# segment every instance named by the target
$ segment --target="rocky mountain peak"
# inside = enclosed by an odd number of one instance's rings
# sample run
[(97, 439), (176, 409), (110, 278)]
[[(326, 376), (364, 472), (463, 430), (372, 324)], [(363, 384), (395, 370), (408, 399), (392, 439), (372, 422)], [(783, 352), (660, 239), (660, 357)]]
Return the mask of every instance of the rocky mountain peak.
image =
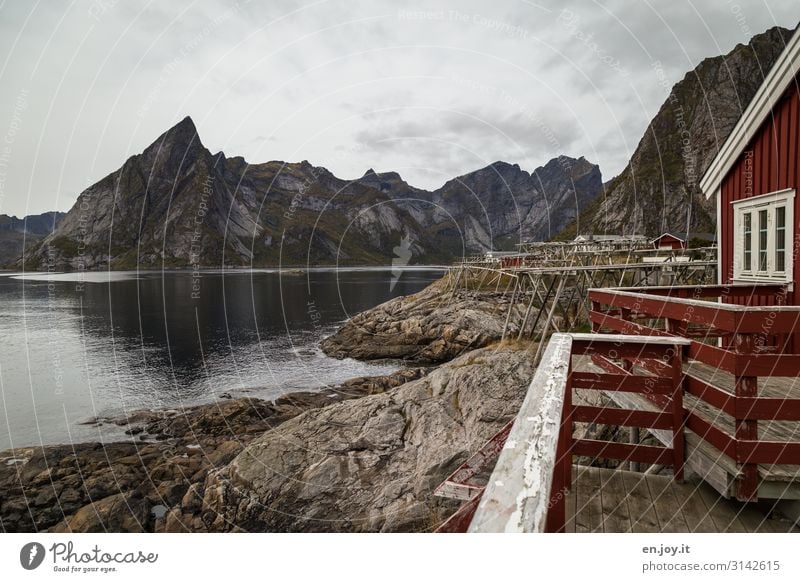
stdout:
[(154, 145), (160, 142), (167, 141), (175, 145), (184, 145), (188, 146), (196, 144), (202, 147), (197, 128), (190, 116), (186, 116), (180, 121), (161, 135), (155, 140)]
[(529, 174), (520, 168), (519, 164), (502, 161), (496, 161), (486, 167), (471, 173), (471, 174), (482, 173), (493, 174), (501, 176), (505, 178), (516, 177), (522, 174), (528, 176)]
[(571, 165), (560, 163), (557, 158), (530, 173), (515, 164), (499, 161), (450, 181), (433, 193), (433, 202), (459, 223), (459, 229), (452, 236), (466, 239), (465, 245), (472, 249), (511, 249), (524, 240), (547, 240), (558, 232), (600, 194), (602, 186), (600, 169), (592, 164), (577, 180)]
[(374, 188), (384, 193), (394, 193), (398, 188), (404, 190), (408, 188), (407, 183), (402, 178), (399, 173), (391, 171), (378, 173), (370, 167), (361, 178), (356, 181), (361, 184)]
[[(634, 230), (653, 237), (665, 231), (681, 233), (714, 231), (715, 218), (714, 200), (706, 200), (699, 187), (699, 181), (789, 40), (791, 32), (778, 26), (752, 38), (748, 44), (739, 44), (727, 54), (705, 59), (675, 84), (641, 139), (627, 167), (609, 183), (606, 191), (581, 217), (581, 229), (599, 234)], [(574, 236), (576, 231), (574, 222), (560, 234), (564, 239)]]
[[(414, 262), (447, 262), (464, 254), (495, 248), (512, 247), (523, 238), (548, 238), (600, 191), (600, 178), (577, 183), (562, 171), (534, 178), (517, 165), (500, 161), (454, 180), (433, 192), (409, 186), (397, 172), (377, 172), (372, 168), (356, 181), (343, 180), (306, 160), (295, 163), (275, 161), (250, 165), (241, 157), (226, 157), (221, 151), (213, 155), (203, 145), (191, 117), (186, 117), (114, 172), (80, 194), (79, 201), (53, 232), (25, 258), (27, 268), (40, 268), (46, 257), (65, 269), (170, 265), (183, 266), (198, 258), (203, 266), (227, 264), (262, 266), (314, 263), (387, 264), (401, 240), (413, 240)], [(77, 256), (78, 240), (86, 250)]]
[(162, 134), (149, 146), (145, 149), (142, 155), (146, 165), (151, 166), (159, 163), (178, 164), (191, 164), (201, 155), (211, 155), (202, 144), (196, 127), (191, 117), (187, 116), (182, 120)]
[(540, 177), (544, 175), (557, 175), (570, 176), (574, 179), (578, 179), (583, 176), (590, 173), (596, 173), (599, 177), (599, 167), (585, 159), (585, 157), (573, 158), (569, 156), (561, 155), (550, 160), (543, 166), (534, 170), (533, 175)]
[(493, 169), (499, 171), (520, 171), (520, 166), (515, 163), (513, 164), (500, 160), (493, 163), (489, 166)]
[(41, 214), (25, 216), (21, 218), (0, 214), (0, 265), (7, 265), (18, 259), (22, 255), (26, 245), (34, 244), (53, 232), (65, 215), (65, 213), (52, 211)]

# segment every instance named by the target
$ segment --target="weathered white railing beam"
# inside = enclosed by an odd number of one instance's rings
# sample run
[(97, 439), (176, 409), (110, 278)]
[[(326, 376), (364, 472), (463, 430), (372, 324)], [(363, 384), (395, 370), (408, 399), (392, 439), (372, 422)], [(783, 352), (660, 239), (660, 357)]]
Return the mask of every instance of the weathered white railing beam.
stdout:
[(684, 347), (690, 344), (690, 340), (678, 337), (642, 336), (611, 334), (556, 333), (552, 335), (540, 364), (537, 369), (504, 447), (501, 452), (468, 531), (473, 532), (544, 532), (552, 493), (554, 470), (557, 462), (558, 442), (573, 345), (595, 344), (599, 350), (629, 344), (636, 346), (669, 346)]
[(572, 340), (571, 335), (558, 333), (552, 336), (523, 403), (469, 528), (469, 532), (544, 532), (553, 480), (553, 470), (557, 460), (556, 455), (569, 368)]

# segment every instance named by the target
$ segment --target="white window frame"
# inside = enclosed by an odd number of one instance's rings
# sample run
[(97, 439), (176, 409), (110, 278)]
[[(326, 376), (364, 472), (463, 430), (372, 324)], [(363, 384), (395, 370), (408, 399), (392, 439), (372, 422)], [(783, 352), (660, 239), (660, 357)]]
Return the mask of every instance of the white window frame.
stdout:
[[(749, 282), (793, 282), (794, 240), (795, 236), (794, 213), (794, 201), (796, 192), (793, 188), (783, 190), (731, 202), (733, 208), (734, 240), (734, 281)], [(776, 207), (785, 206), (784, 271), (776, 271)], [(767, 260), (766, 269), (760, 269), (760, 253), (761, 249), (759, 231), (759, 211), (767, 210)], [(749, 270), (744, 270), (744, 215), (751, 213), (751, 265)]]

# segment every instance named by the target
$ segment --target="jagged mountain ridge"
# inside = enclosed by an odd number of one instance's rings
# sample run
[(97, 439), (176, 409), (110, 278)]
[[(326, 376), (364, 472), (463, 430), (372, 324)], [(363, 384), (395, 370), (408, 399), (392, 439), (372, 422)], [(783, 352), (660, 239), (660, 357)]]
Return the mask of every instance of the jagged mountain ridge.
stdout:
[(54, 232), (23, 259), (27, 268), (42, 268), (46, 256), (61, 268), (76, 269), (178, 266), (259, 266), (321, 264), (387, 264), (410, 253), (412, 263), (439, 262), (498, 247), (508, 247), (527, 238), (545, 239), (561, 228), (600, 192), (602, 181), (599, 168), (583, 159), (560, 157), (529, 174), (517, 166), (499, 162), (452, 180), (433, 192), (412, 187), (395, 172), (377, 173), (371, 170), (359, 179), (347, 181), (307, 162), (249, 164), (241, 157), (228, 158), (222, 153), (212, 154), (203, 145), (189, 116), (161, 136), (143, 152), (128, 159), (122, 167), (85, 190)]
[(35, 215), (29, 215), (22, 218), (0, 214), (0, 266), (14, 261), (22, 254), (25, 247), (33, 245), (55, 230), (55, 229), (66, 213), (53, 211)]
[[(699, 188), (699, 181), (789, 40), (792, 32), (778, 26), (752, 38), (748, 45), (738, 44), (729, 54), (705, 59), (676, 84), (643, 135), (627, 167), (609, 183), (602, 196), (598, 197), (581, 216), (580, 232), (587, 233), (628, 234), (635, 233), (656, 236), (664, 232), (673, 232), (685, 235), (694, 232), (714, 232), (716, 219), (714, 199), (706, 200)], [(574, 222), (562, 231), (559, 238), (571, 238), (579, 229)]]
[[(464, 223), (476, 219), (474, 232), (479, 241), (486, 244), (491, 240), (498, 246), (509, 248), (520, 240), (548, 240), (557, 234), (593, 201), (602, 188), (602, 177), (599, 167), (581, 157), (577, 160), (561, 155), (529, 174), (516, 165), (499, 162), (460, 178), (453, 179), (433, 193), (433, 202)], [(508, 194), (499, 201), (493, 195), (498, 191)], [(478, 227), (487, 222), (491, 229), (481, 231)]]

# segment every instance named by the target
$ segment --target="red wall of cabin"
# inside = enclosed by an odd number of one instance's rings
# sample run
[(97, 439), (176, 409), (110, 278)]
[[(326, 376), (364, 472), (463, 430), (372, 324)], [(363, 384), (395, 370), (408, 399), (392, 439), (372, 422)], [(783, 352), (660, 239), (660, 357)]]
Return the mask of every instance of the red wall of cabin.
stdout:
[[(788, 188), (800, 189), (800, 163), (798, 163), (800, 130), (800, 92), (795, 81), (774, 108), (771, 119), (766, 120), (741, 157), (722, 182), (720, 201), (720, 226), (721, 280), (723, 284), (730, 283), (733, 277), (734, 233), (733, 210), (731, 202)], [(797, 248), (800, 243), (800, 230), (797, 225), (800, 218), (800, 196), (795, 196), (793, 235), (794, 271), (794, 285), (797, 290), (800, 263)], [(774, 298), (757, 299), (751, 302), (756, 305), (774, 305)], [(797, 291), (787, 294), (786, 303), (794, 305), (798, 295)]]
[(661, 248), (669, 248), (673, 250), (679, 250), (683, 248), (683, 242), (679, 239), (670, 235), (666, 235), (656, 240), (654, 246), (656, 249)]

